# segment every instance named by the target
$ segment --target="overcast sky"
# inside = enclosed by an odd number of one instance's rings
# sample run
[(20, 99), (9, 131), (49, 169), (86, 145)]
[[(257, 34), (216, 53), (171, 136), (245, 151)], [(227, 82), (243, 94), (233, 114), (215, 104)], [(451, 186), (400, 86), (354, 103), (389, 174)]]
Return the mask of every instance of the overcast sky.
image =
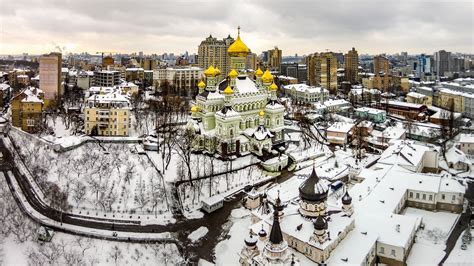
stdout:
[(169, 52), (180, 53), (186, 51), (195, 53), (200, 42), (210, 34), (219, 38), (229, 35), (236, 37), (236, 26), (241, 25), (241, 37), (253, 52), (259, 53), (275, 46), (283, 50), (283, 55), (304, 54), (327, 50), (344, 52), (355, 46), (360, 54), (393, 53), (404, 51), (411, 53), (431, 52), (442, 49), (453, 51), (474, 53), (474, 0), (299, 0), (261, 0), (247, 1), (243, 0), (225, 1), (209, 0), (203, 1), (181, 0), (0, 0), (0, 54), (16, 54), (24, 52), (35, 54), (55, 51), (56, 46), (66, 47), (66, 52), (86, 52), (94, 53), (98, 51), (160, 53)]

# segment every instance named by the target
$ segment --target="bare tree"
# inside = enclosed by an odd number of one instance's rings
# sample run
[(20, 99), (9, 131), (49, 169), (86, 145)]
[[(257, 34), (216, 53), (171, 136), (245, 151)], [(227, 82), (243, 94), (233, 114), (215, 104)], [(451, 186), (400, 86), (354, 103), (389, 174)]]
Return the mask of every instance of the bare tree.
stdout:
[(193, 131), (187, 128), (182, 128), (178, 136), (178, 140), (176, 143), (176, 148), (175, 150), (178, 155), (181, 159), (181, 161), (186, 168), (188, 177), (191, 182), (190, 181), (192, 187), (193, 186), (192, 175), (192, 167), (191, 160), (192, 152), (191, 152), (193, 140), (194, 140), (194, 135)]
[(116, 265), (118, 265), (118, 263), (123, 257), (122, 250), (116, 245), (114, 245), (109, 252), (109, 257), (113, 260)]

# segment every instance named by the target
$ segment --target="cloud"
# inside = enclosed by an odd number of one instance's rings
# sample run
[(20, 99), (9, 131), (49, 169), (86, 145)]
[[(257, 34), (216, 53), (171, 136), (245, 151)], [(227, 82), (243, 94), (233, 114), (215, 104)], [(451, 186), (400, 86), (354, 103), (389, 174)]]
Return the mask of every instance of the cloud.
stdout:
[(203, 1), (177, 0), (154, 1), (106, 0), (99, 1), (89, 0), (76, 1), (64, 0), (1, 0), (2, 4), (0, 53), (41, 53), (54, 50), (55, 44), (67, 45), (74, 52), (86, 51), (90, 52), (101, 51), (131, 52), (142, 51), (149, 53), (196, 51), (201, 40), (211, 33), (221, 38), (230, 34), (235, 36), (237, 24), (242, 27), (242, 38), (252, 50), (258, 53), (277, 45), (288, 55), (294, 53), (305, 54), (321, 50), (345, 51), (354, 46), (362, 53), (374, 53), (407, 51), (412, 53), (431, 52), (441, 49), (473, 53), (474, 1), (444, 1), (406, 0), (392, 1), (370, 0), (294, 0), (227, 1), (207, 0)]

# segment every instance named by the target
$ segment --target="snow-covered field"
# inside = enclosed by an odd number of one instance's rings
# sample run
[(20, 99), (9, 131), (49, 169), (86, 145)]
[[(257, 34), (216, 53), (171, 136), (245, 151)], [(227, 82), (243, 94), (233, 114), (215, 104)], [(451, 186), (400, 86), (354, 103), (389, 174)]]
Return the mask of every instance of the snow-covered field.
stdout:
[(52, 151), (50, 147), (26, 135), (12, 131), (11, 136), (20, 148), (28, 168), (36, 177), (36, 181), (49, 191), (56, 185), (67, 198), (67, 202), (75, 213), (80, 212), (85, 215), (103, 215), (103, 213), (113, 213), (118, 218), (125, 218), (131, 215), (148, 215), (160, 220), (162, 224), (173, 220), (168, 209), (166, 193), (164, 182), (149, 160), (146, 155), (140, 155), (136, 153), (134, 144), (124, 144), (88, 143), (71, 151), (59, 154)]

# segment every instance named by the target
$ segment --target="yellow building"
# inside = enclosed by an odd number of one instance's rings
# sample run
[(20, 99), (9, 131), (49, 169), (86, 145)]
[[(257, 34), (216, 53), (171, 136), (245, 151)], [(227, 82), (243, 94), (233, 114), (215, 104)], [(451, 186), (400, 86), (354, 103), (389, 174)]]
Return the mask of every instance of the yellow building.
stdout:
[(282, 57), (282, 50), (275, 46), (274, 49), (270, 50), (268, 50), (268, 60), (267, 64), (270, 69), (270, 70), (280, 72), (280, 68)]
[(128, 98), (118, 92), (114, 92), (103, 95), (94, 95), (88, 98), (84, 111), (85, 117), (85, 130), (87, 135), (110, 136), (128, 136), (130, 128), (130, 110)]
[(438, 102), (438, 106), (444, 109), (456, 112), (463, 113), (464, 111), (464, 107), (465, 103), (464, 101), (464, 97), (461, 93), (447, 89), (442, 89), (439, 91)]
[(12, 118), (12, 124), (16, 127), (20, 127), (24, 131), (31, 133), (33, 133), (37, 131), (41, 122), (42, 116), (44, 95), (42, 91), (36, 88), (31, 88), (31, 87), (24, 90), (24, 91), (12, 98), (11, 102)]
[(382, 91), (387, 92), (390, 87), (391, 87), (390, 68), (390, 63), (387, 57), (386, 57), (382, 55), (378, 55), (380, 56), (375, 56), (373, 60), (374, 62), (374, 71), (375, 75), (374, 80), (374, 88), (376, 88)]
[(310, 86), (320, 86), (327, 89), (332, 93), (336, 93), (337, 87), (337, 59), (333, 52), (328, 52), (324, 53), (317, 53), (307, 56), (306, 60), (307, 68), (307, 75)]
[(359, 62), (358, 56), (358, 52), (354, 49), (356, 48), (352, 48), (352, 50), (348, 51), (344, 56), (344, 58), (345, 80), (351, 83), (352, 84), (356, 83), (358, 80), (358, 69), (359, 65), (358, 60)]
[(409, 103), (421, 104), (429, 106), (433, 105), (432, 104), (432, 97), (420, 93), (414, 92), (409, 92), (406, 96), (406, 101)]

